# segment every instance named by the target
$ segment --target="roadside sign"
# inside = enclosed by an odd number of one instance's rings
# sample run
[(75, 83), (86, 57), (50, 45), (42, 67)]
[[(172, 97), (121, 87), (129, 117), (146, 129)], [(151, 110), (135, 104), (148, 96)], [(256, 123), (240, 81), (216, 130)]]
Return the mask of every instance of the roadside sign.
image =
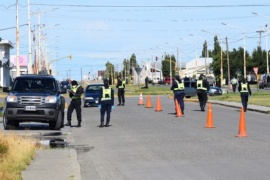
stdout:
[(253, 67), (254, 72), (256, 75), (257, 77), (258, 71), (258, 67)]

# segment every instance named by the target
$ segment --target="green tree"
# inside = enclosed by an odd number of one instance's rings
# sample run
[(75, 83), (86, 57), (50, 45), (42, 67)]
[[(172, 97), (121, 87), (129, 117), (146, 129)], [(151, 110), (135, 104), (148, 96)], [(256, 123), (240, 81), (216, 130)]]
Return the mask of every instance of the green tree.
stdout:
[(115, 68), (113, 64), (108, 61), (105, 65), (106, 66), (105, 77), (103, 78), (107, 78), (111, 77), (113, 80), (115, 77), (115, 73), (114, 72)]
[(255, 67), (259, 67), (258, 72), (258, 74), (262, 74), (266, 73), (267, 69), (266, 64), (266, 58), (263, 57), (266, 57), (266, 51), (262, 51), (261, 47), (258, 46), (256, 50), (255, 48), (252, 53), (252, 62), (253, 62), (252, 66)]
[(124, 59), (123, 62), (123, 68), (122, 73), (125, 77), (126, 76), (130, 73), (128, 73), (130, 69), (130, 61), (128, 59)]
[(130, 74), (132, 74), (132, 68), (138, 68), (137, 60), (136, 59), (136, 55), (134, 53), (131, 55), (130, 62)]
[(221, 47), (218, 40), (218, 39), (216, 35), (214, 38), (214, 48), (212, 52), (211, 53), (213, 60), (213, 61), (210, 66), (210, 67), (213, 71), (213, 73), (217, 80), (219, 80), (221, 74), (220, 70), (221, 54)]
[(166, 77), (170, 76), (170, 60), (171, 62), (171, 66), (172, 74), (173, 78), (175, 75), (176, 59), (174, 55), (170, 55), (166, 54), (162, 61), (162, 68), (163, 76)]

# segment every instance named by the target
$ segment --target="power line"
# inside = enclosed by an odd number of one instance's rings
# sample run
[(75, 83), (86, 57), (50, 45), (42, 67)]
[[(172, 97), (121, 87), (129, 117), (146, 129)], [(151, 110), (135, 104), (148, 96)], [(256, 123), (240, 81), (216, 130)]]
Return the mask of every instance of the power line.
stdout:
[(33, 3), (30, 5), (45, 6), (54, 6), (73, 7), (77, 7), (92, 8), (92, 7), (99, 8), (116, 8), (114, 7), (121, 8), (219, 8), (224, 7), (222, 8), (235, 7), (266, 7), (270, 6), (270, 4), (252, 4), (234, 5), (202, 5), (204, 6), (192, 5), (188, 6), (187, 4), (186, 6), (180, 5), (91, 5), (73, 4), (45, 4)]

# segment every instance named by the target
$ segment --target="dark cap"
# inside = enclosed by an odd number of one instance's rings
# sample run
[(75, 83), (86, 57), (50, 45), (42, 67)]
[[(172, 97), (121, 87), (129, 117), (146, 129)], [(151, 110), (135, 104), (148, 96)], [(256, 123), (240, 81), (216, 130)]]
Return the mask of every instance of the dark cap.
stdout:
[(74, 80), (71, 82), (72, 86), (77, 85), (78, 85), (77, 81)]

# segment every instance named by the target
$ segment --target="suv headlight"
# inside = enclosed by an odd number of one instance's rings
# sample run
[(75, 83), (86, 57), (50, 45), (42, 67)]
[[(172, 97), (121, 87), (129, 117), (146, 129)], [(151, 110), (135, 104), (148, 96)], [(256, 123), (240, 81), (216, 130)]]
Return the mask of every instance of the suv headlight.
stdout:
[(17, 96), (13, 95), (9, 95), (8, 97), (7, 95), (7, 102), (17, 102)]
[(56, 97), (54, 96), (47, 96), (45, 99), (45, 103), (56, 103)]

